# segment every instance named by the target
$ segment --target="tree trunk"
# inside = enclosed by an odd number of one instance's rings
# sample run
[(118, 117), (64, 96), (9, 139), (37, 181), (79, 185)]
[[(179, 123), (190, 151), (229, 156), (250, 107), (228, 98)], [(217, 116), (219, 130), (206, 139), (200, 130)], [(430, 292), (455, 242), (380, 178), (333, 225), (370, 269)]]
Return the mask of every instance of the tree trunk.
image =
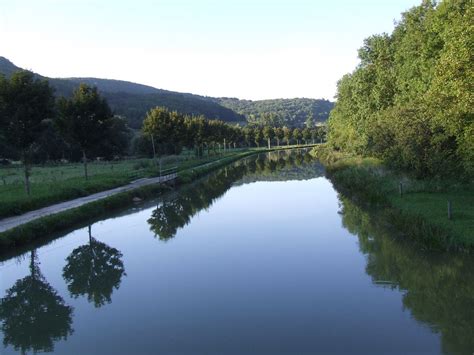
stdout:
[(84, 169), (85, 179), (88, 180), (88, 171), (87, 162), (87, 158), (85, 150), (83, 150), (83, 161)]
[(25, 190), (27, 194), (27, 196), (29, 196), (31, 195), (30, 186), (30, 168), (28, 163), (25, 158), (24, 163), (24, 176), (25, 182), (24, 180), (25, 186)]

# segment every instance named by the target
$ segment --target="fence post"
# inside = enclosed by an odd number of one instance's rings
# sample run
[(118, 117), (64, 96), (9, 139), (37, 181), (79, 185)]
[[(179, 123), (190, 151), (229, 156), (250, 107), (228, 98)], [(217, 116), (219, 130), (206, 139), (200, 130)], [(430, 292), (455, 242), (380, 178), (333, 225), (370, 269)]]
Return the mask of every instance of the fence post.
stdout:
[(450, 200), (448, 200), (447, 203), (448, 215), (448, 219), (451, 220), (452, 218), (452, 204)]

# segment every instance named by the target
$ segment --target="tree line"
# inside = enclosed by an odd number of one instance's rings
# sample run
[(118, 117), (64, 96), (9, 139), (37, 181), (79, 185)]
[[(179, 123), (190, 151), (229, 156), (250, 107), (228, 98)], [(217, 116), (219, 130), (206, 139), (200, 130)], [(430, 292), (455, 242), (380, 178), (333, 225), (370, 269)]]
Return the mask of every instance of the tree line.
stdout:
[(474, 176), (474, 56), (474, 28), (472, 23), (474, 8), (471, 0), (446, 0), (437, 4), (432, 1), (424, 0), (421, 4), (404, 13), (391, 34), (374, 35), (366, 39), (359, 53), (360, 63), (353, 72), (344, 76), (338, 83), (337, 102), (328, 122), (329, 130), (328, 142), (332, 148), (359, 154), (377, 156), (393, 167), (413, 172), (419, 177), (439, 176), (451, 174), (457, 176)]
[(194, 150), (197, 156), (201, 156), (205, 153), (210, 153), (238, 147), (259, 147), (286, 144), (296, 144), (322, 142), (325, 138), (326, 131), (324, 126), (318, 126), (301, 128), (276, 127), (269, 125), (251, 125), (245, 126), (233, 125), (217, 120), (209, 120), (202, 116), (193, 116), (182, 114), (176, 111), (171, 111), (163, 107), (157, 107), (149, 111), (143, 122), (142, 133), (136, 144), (140, 146), (138, 150), (149, 155), (153, 153), (160, 155), (169, 154), (179, 154), (184, 147), (190, 150)]

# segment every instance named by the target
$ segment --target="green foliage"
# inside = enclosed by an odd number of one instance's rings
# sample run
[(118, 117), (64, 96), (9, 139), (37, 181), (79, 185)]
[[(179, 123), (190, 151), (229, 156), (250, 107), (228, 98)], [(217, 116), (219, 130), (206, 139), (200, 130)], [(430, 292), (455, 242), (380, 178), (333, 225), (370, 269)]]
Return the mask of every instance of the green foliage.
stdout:
[[(74, 78), (62, 79), (48, 78), (35, 74), (37, 78), (47, 79), (55, 90), (58, 97), (62, 97), (71, 98), (74, 92), (82, 83), (92, 87), (96, 87), (101, 94), (108, 102), (115, 114), (126, 118), (128, 125), (134, 129), (138, 129), (142, 126), (142, 122), (147, 112), (154, 107), (161, 106), (165, 107), (172, 111), (178, 111), (188, 115), (202, 115), (209, 118), (222, 120), (228, 122), (241, 122), (245, 121), (245, 117), (218, 103), (215, 99), (191, 94), (174, 92), (125, 81), (93, 78)], [(5, 58), (0, 57), (0, 73), (4, 74), (6, 77), (10, 77), (14, 72), (21, 70)]]
[(414, 172), (418, 177), (456, 175), (474, 176), (473, 164), (474, 152), (473, 134), (474, 116), (473, 108), (474, 96), (474, 27), (472, 23), (474, 8), (469, 0), (446, 0), (437, 5), (427, 0), (405, 13), (391, 35), (386, 34), (369, 37), (359, 51), (360, 63), (354, 72), (343, 77), (338, 84), (337, 103), (329, 118), (329, 142), (332, 148), (352, 153), (379, 157), (394, 167)]
[(300, 127), (308, 123), (308, 117), (314, 125), (316, 121), (321, 122), (325, 122), (329, 116), (329, 113), (332, 109), (334, 104), (327, 100), (319, 99), (321, 100), (303, 98), (287, 99), (261, 100), (257, 101), (245, 100), (241, 100), (234, 98), (220, 98), (215, 101), (228, 108), (240, 114), (245, 116), (249, 124), (255, 124), (260, 125)]
[(26, 71), (20, 71), (14, 73), (9, 80), (0, 75), (0, 133), (0, 140), (3, 141), (4, 146), (9, 147), (3, 153), (13, 153), (20, 157), (24, 165), (25, 186), (27, 194), (30, 195), (29, 176), (29, 165), (33, 151), (37, 149), (40, 138), (45, 130), (45, 126), (43, 121), (52, 117), (54, 108), (54, 103), (53, 92), (47, 81), (36, 79), (33, 73)]

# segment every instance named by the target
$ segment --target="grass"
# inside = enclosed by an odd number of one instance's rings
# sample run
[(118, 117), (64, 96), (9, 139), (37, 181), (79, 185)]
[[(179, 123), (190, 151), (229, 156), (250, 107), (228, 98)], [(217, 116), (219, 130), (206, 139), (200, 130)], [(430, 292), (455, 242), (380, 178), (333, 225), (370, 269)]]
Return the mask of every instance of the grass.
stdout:
[[(34, 166), (31, 170), (31, 196), (27, 196), (24, 188), (22, 167), (6, 167), (0, 168), (0, 218), (16, 215), (56, 203), (92, 194), (101, 191), (124, 185), (140, 178), (150, 177), (159, 175), (159, 169), (151, 159), (135, 159), (116, 162), (95, 162), (88, 164), (90, 177), (87, 181), (83, 176), (83, 165), (79, 163), (43, 166)], [(180, 171), (202, 164), (238, 154), (241, 150), (235, 150), (224, 154), (207, 156), (199, 158), (184, 154), (179, 156), (172, 156), (164, 158), (162, 162), (162, 171), (177, 166)]]
[[(329, 176), (340, 192), (352, 199), (360, 205), (376, 210), (385, 209), (387, 222), (411, 237), (421, 240), (428, 248), (443, 248), (470, 249), (474, 248), (474, 183), (461, 183), (453, 179), (417, 180), (405, 174), (387, 169), (379, 159), (358, 157), (330, 151), (323, 146), (313, 152), (326, 164)], [(452, 219), (448, 219), (447, 204), (451, 201), (453, 212)], [(402, 196), (399, 190), (400, 182), (402, 186)]]

